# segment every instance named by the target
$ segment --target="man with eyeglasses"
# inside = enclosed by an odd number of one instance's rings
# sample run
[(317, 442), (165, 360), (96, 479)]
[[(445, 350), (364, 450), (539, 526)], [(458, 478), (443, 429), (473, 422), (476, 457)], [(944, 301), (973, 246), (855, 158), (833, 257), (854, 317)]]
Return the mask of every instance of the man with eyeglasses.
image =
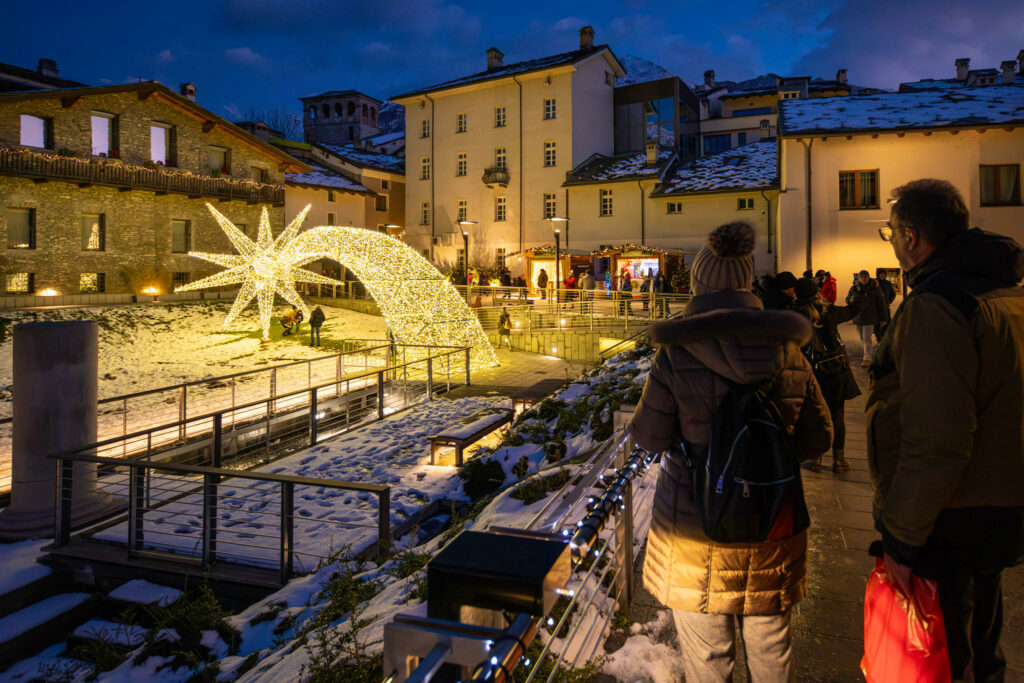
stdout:
[(968, 227), (968, 210), (956, 189), (946, 181), (925, 178), (895, 189), (890, 222), (878, 232), (890, 243), (912, 289), (897, 311), (874, 356), (870, 371), (872, 382), (867, 404), (869, 462), (875, 490), (874, 517), (881, 535), (887, 572), (907, 591), (913, 574), (938, 580), (954, 680), (1002, 681), (1006, 665), (999, 643), (1002, 625), (1001, 572), (1024, 559), (1024, 291), (1016, 285), (1024, 278), (1024, 250), (1012, 239)]

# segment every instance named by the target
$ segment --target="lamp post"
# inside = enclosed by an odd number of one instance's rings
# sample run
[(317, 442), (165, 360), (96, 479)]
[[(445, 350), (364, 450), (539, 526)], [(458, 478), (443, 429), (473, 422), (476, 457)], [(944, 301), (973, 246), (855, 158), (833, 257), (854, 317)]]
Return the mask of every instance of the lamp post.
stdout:
[(461, 227), (464, 244), (464, 257), (463, 262), (467, 288), (467, 301), (469, 301), (469, 255), (468, 251), (469, 239), (468, 226), (477, 224), (477, 221), (460, 220), (456, 222)]
[(560, 229), (557, 225), (568, 220), (567, 218), (554, 216), (549, 219), (551, 221), (555, 239), (555, 281), (556, 285), (555, 300), (558, 301), (560, 297), (558, 293), (562, 283), (560, 276)]

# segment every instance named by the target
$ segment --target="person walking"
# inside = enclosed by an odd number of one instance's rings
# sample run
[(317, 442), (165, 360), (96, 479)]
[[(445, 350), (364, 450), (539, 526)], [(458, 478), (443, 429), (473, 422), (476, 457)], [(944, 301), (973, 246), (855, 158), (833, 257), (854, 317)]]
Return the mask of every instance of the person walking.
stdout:
[(501, 349), (502, 340), (507, 340), (509, 351), (512, 351), (511, 338), (511, 319), (506, 307), (503, 307), (498, 320), (498, 349)]
[(537, 287), (539, 288), (541, 297), (542, 300), (547, 298), (548, 275), (545, 269), (542, 268), (537, 278)]
[(878, 282), (870, 277), (870, 273), (866, 269), (859, 272), (859, 279), (851, 288), (846, 300), (847, 304), (856, 303), (860, 309), (857, 315), (853, 318), (852, 322), (858, 329), (863, 344), (862, 367), (870, 367), (874, 349), (874, 336), (877, 329), (881, 329), (890, 322), (889, 308)]
[[(837, 326), (852, 319), (859, 310), (859, 305), (837, 306), (827, 303), (819, 294), (817, 280), (804, 278), (797, 281), (795, 288), (796, 298), (792, 309), (809, 320), (812, 327), (812, 335), (810, 341), (802, 350), (810, 363), (829, 409), (833, 427), (832, 454), (832, 472), (842, 472), (849, 469), (849, 464), (845, 458), (845, 402), (860, 395), (861, 391), (851, 370), (847, 353)], [(820, 458), (816, 465), (821, 466)]]
[(320, 331), (322, 326), (326, 319), (326, 316), (318, 304), (311, 313), (309, 322), (310, 328), (310, 346), (320, 346), (321, 342), (320, 337)]
[(894, 286), (887, 278), (887, 271), (883, 268), (876, 268), (876, 279), (885, 299), (887, 305), (891, 307), (896, 297), (896, 292)]
[(921, 179), (894, 189), (890, 221), (879, 233), (891, 246), (912, 290), (899, 307), (884, 334), (870, 370), (872, 382), (866, 405), (869, 468), (875, 489), (874, 516), (888, 573), (907, 591), (912, 574), (937, 580), (953, 681), (1003, 681), (1007, 665), (999, 643), (1003, 623), (1001, 571), (1024, 560), (1024, 357), (1024, 291), (1018, 286), (1024, 275), (1024, 249), (1011, 238), (968, 227), (969, 212), (957, 189), (945, 180)]
[(793, 681), (795, 676), (790, 619), (792, 608), (803, 598), (807, 560), (807, 531), (788, 532), (783, 525), (763, 543), (717, 543), (705, 536), (694, 502), (693, 481), (680, 445), (680, 435), (691, 450), (708, 449), (714, 412), (733, 385), (768, 384), (767, 394), (777, 407), (796, 454), (804, 459), (816, 458), (829, 449), (832, 434), (828, 408), (801, 348), (811, 337), (810, 323), (793, 311), (762, 310), (762, 303), (752, 292), (754, 230), (748, 223), (732, 223), (717, 228), (695, 258), (690, 273), (693, 296), (681, 318), (657, 322), (651, 328), (652, 339), (659, 347), (629, 429), (638, 446), (653, 452), (663, 452), (654, 499), (652, 520), (643, 572), (644, 586), (674, 613), (686, 682), (731, 682), (739, 630), (744, 643), (747, 663), (753, 681)]

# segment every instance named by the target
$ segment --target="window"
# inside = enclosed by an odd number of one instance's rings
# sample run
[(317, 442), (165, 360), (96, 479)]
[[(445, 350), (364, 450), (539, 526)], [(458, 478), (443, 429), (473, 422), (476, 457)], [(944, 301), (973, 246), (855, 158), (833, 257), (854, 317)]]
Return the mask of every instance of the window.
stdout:
[(780, 93), (780, 99), (784, 100), (797, 99), (800, 95), (800, 91), (784, 91)]
[(218, 170), (225, 174), (229, 173), (229, 149), (216, 146), (210, 146), (207, 151), (207, 166), (210, 171)]
[(495, 127), (505, 127), (507, 122), (506, 117), (506, 107), (495, 107)]
[(15, 249), (35, 249), (35, 209), (11, 208), (6, 210), (8, 238), (8, 248)]
[(321, 105), (323, 116), (323, 118), (330, 118), (330, 106), (325, 103)]
[(506, 148), (500, 147), (495, 149), (495, 169), (499, 171), (507, 171), (507, 153)]
[(611, 72), (605, 71), (605, 84), (614, 88), (616, 80), (615, 77)]
[(171, 229), (172, 245), (171, 249), (172, 253), (188, 253), (191, 248), (191, 238), (190, 221), (186, 220), (171, 220)]
[(557, 207), (556, 195), (552, 193), (544, 193), (543, 214), (543, 218), (548, 219), (556, 217)]
[(553, 141), (548, 141), (544, 143), (544, 167), (554, 167), (556, 164), (556, 143)]
[(840, 209), (865, 209), (878, 208), (878, 170), (865, 170), (863, 171), (840, 171), (839, 176), (839, 191)]
[(172, 290), (174, 290), (190, 283), (190, 274), (187, 272), (174, 272), (172, 275)]
[(704, 137), (704, 154), (706, 155), (719, 153), (730, 149), (730, 134), (723, 134), (719, 135), (709, 135)]
[(251, 178), (255, 181), (261, 183), (268, 183), (268, 172), (264, 169), (260, 167), (250, 166), (250, 172)]
[(375, 199), (375, 210), (379, 212), (384, 212), (388, 211), (388, 195), (378, 195)]
[(544, 101), (544, 109), (543, 120), (556, 119), (556, 102), (555, 98), (546, 98)]
[(80, 293), (100, 293), (105, 292), (105, 273), (81, 273), (79, 289)]
[(382, 179), (381, 182), (381, 189), (384, 190), (389, 190), (390, 188), (390, 181), (386, 179)]
[(467, 119), (465, 113), (458, 113), (457, 116), (456, 133), (463, 133), (467, 131)]
[(315, 105), (309, 108), (309, 116), (312, 120), (317, 118), (317, 110)]
[(737, 210), (752, 210), (754, 207), (754, 198), (737, 198)]
[(421, 157), (421, 169), (420, 180), (430, 180), (430, 157)]
[(430, 225), (430, 202), (423, 202), (420, 207), (421, 211), (420, 216), (420, 225)]
[(760, 108), (754, 108), (739, 110), (734, 110), (731, 116), (735, 117), (770, 114), (772, 109), (769, 107), (762, 107)]
[(368, 115), (368, 106), (364, 103), (362, 106), (362, 117), (367, 119)]
[(327, 215), (327, 225), (331, 226), (335, 225), (335, 214), (332, 212), (328, 212)]
[(335, 202), (336, 200), (336, 196), (334, 191), (328, 191), (327, 200), (329, 202)]
[(169, 166), (175, 166), (175, 152), (176, 132), (173, 127), (163, 124), (154, 124), (150, 126), (150, 160), (158, 164)]
[(20, 144), (25, 146), (41, 148), (53, 148), (52, 131), (52, 121), (49, 119), (24, 114), (20, 116)]
[(248, 230), (247, 223), (241, 222), (234, 222), (234, 224), (238, 229), (240, 231), (244, 234), (249, 235)]
[(105, 251), (105, 214), (90, 214), (86, 213), (81, 215), (80, 219), (81, 233), (81, 249), (84, 251)]
[(468, 211), (468, 204), (467, 200), (458, 200), (457, 221), (467, 221)]
[(679, 214), (683, 213), (682, 202), (668, 202), (667, 207), (667, 214)]
[(612, 216), (613, 214), (613, 191), (610, 189), (600, 189), (600, 208), (599, 215), (603, 217)]
[(102, 113), (93, 113), (91, 116), (91, 154), (95, 156), (115, 156), (110, 153), (117, 149), (117, 145), (115, 141), (115, 128), (116, 118), (114, 115)]
[(431, 121), (428, 119), (423, 119), (421, 122), (421, 131), (420, 138), (429, 138), (431, 133)]
[(465, 263), (465, 255), (466, 253), (464, 248), (457, 248), (457, 262), (461, 265)]
[(507, 198), (503, 196), (499, 197), (496, 197), (495, 212), (495, 221), (506, 221), (507, 202)]
[(347, 115), (350, 117), (355, 115), (356, 108), (354, 102), (349, 101), (346, 106), (347, 111)]
[(495, 265), (499, 268), (505, 267), (507, 262), (506, 249), (502, 247), (498, 247), (495, 251)]
[(465, 152), (461, 152), (457, 154), (457, 159), (456, 170), (455, 174), (457, 177), (462, 176), (466, 176), (467, 172), (467, 156)]
[(34, 273), (10, 273), (4, 275), (5, 292), (10, 293), (24, 293), (29, 294), (34, 292)]
[(343, 114), (343, 108), (341, 102), (335, 103), (334, 108), (335, 116), (340, 118)]
[(1020, 181), (1020, 164), (1006, 164), (1002, 165), (980, 165), (981, 206), (1017, 205), (1021, 204)]
[(741, 132), (737, 134), (737, 146), (744, 146), (747, 142), (747, 136), (746, 132)]

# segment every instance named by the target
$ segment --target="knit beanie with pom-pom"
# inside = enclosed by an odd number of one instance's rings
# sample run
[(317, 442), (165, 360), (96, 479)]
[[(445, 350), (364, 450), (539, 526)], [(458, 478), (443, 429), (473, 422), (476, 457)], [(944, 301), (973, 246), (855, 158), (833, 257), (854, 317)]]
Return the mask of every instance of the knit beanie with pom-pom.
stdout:
[(748, 290), (752, 287), (753, 269), (753, 261), (752, 254), (755, 243), (755, 234), (751, 224), (744, 222), (734, 222), (720, 226), (710, 233), (707, 245), (701, 249), (695, 258), (691, 267), (691, 288), (694, 296), (720, 290)]

